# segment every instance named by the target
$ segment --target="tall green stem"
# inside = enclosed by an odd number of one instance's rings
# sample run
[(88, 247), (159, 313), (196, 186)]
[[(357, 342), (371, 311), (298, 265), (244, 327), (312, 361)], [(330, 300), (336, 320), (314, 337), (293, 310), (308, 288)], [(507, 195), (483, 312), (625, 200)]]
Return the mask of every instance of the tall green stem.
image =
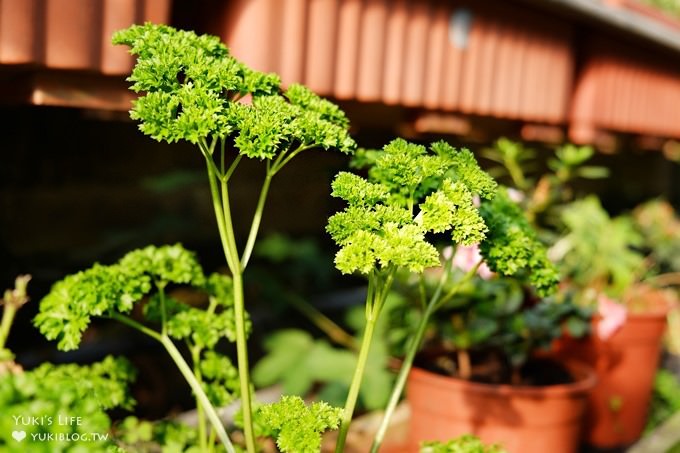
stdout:
[(0, 350), (4, 349), (17, 309), (17, 306), (6, 301), (4, 308), (2, 319), (0, 326)]
[[(196, 401), (198, 425), (199, 446), (201, 451), (207, 451), (207, 433), (205, 416), (205, 412), (202, 404), (197, 395), (196, 397)], [(189, 348), (192, 356), (193, 372), (199, 384), (202, 384), (202, 377), (200, 369), (200, 359), (201, 349), (198, 347), (194, 346)]]
[(200, 383), (195, 376), (186, 361), (172, 341), (167, 335), (163, 335), (149, 328), (126, 316), (116, 313), (112, 313), (111, 318), (119, 321), (139, 331), (160, 342), (164, 347), (180, 371), (194, 393), (198, 401), (203, 407), (207, 416), (210, 421), (220, 440), (228, 453), (235, 453), (235, 450), (221, 421), (217, 412), (205, 393)]
[(419, 323), (415, 336), (413, 337), (401, 366), (380, 426), (376, 434), (371, 447), (371, 453), (377, 453), (383, 441), (391, 419), (397, 406), (404, 388), (416, 354), (420, 348), (430, 317), (435, 311), (436, 300), (433, 298), (428, 304)]
[(205, 155), (212, 199), (220, 238), (223, 250), (230, 272), (233, 274), (240, 270), (240, 267), (237, 261), (233, 261), (228, 240), (227, 227), (225, 223), (225, 217), (223, 212), (221, 196), (218, 185), (220, 178), (216, 172), (211, 160), (211, 156)]
[(380, 426), (377, 432), (371, 447), (371, 453), (376, 453), (379, 449), (383, 441), (391, 419), (397, 406), (402, 394), (416, 354), (420, 348), (430, 317), (468, 281), (473, 278), (483, 261), (477, 262), (446, 294), (442, 295), (444, 285), (450, 274), (451, 262), (449, 259), (445, 265), (442, 275), (433, 295), (428, 302), (416, 331), (415, 335), (410, 343), (394, 386)]
[[(384, 439), (389, 423), (398, 403), (406, 383), (407, 378), (413, 363), (415, 356), (419, 349), (423, 339), (430, 317), (436, 310), (446, 279), (448, 278), (451, 265), (451, 261), (449, 259), (446, 264), (434, 294), (428, 302), (426, 306), (416, 332), (410, 343), (396, 380), (380, 426), (377, 432), (371, 447), (371, 453), (377, 452)], [(424, 298), (424, 289), (422, 295)]]
[(250, 388), (250, 379), (245, 320), (245, 306), (242, 269), (240, 262), (236, 245), (232, 218), (231, 214), (227, 181), (221, 180), (221, 205), (224, 222), (228, 256), (226, 256), (228, 262), (235, 263), (235, 267), (232, 271), (234, 302), (234, 310), (236, 333), (237, 360), (238, 364), (244, 430), (247, 452), (252, 453), (256, 451), (254, 431), (252, 421), (252, 406)]
[(162, 335), (160, 341), (176, 364), (186, 380), (189, 384), (200, 403), (203, 407), (208, 418), (216, 431), (218, 436), (225, 447), (228, 453), (235, 453), (235, 450), (230, 440), (215, 408), (210, 402), (201, 385), (194, 375), (191, 369), (183, 357), (170, 338)]
[(234, 296), (234, 309), (236, 333), (236, 343), (244, 429), (247, 452), (255, 453), (255, 439), (252, 421), (252, 408), (250, 390), (250, 381), (247, 344), (245, 329), (245, 314), (242, 269), (236, 245), (230, 206), (227, 180), (216, 168), (212, 160), (212, 156), (203, 145), (202, 150), (206, 160), (212, 199), (219, 233), (225, 257), (232, 276)]
[(248, 263), (252, 253), (259, 229), (265, 204), (273, 173), (268, 171), (263, 183), (254, 215), (247, 241), (241, 260), (241, 269), (245, 269)]
[(250, 388), (250, 379), (245, 326), (245, 316), (243, 286), (243, 280), (240, 272), (232, 276), (233, 280), (234, 302), (234, 309), (236, 332), (236, 344), (242, 406), (244, 431), (246, 439), (246, 446), (249, 452), (253, 453), (256, 451), (255, 446), (255, 439), (252, 421), (252, 406)]
[(343, 453), (344, 447), (356, 404), (367, 361), (375, 326), (386, 297), (389, 292), (393, 278), (393, 272), (389, 271), (384, 281), (380, 275), (372, 275), (369, 279), (369, 285), (367, 296), (366, 305), (371, 308), (367, 313), (366, 321), (367, 321), (362, 341), (356, 366), (343, 412), (341, 424), (338, 435), (335, 452)]
[(335, 453), (343, 453), (344, 447), (349, 428), (352, 418), (364, 372), (367, 359), (377, 318), (373, 317), (367, 320), (366, 326), (360, 349), (357, 363), (344, 409), (340, 428), (336, 445)]

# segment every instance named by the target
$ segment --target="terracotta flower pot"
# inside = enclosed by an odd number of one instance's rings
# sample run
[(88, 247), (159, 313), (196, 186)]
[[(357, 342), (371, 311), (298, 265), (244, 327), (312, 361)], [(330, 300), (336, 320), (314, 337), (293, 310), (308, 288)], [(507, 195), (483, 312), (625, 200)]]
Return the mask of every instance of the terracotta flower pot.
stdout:
[[(589, 395), (588, 411), (584, 429), (584, 441), (590, 445), (605, 448), (629, 445), (639, 439), (644, 427), (655, 374), (659, 363), (661, 343), (666, 324), (665, 312), (649, 314), (630, 314), (622, 327), (605, 341), (594, 335), (582, 340), (564, 339), (555, 346), (556, 353), (562, 357), (579, 359), (591, 365), (598, 375), (598, 382)], [(593, 332), (596, 332), (599, 319), (595, 319)]]
[(409, 376), (407, 396), (411, 409), (410, 436), (414, 444), (423, 440), (446, 440), (468, 433), (477, 434), (485, 443), (499, 443), (511, 453), (573, 453), (577, 451), (582, 420), (585, 411), (588, 391), (595, 385), (595, 374), (589, 366), (570, 361), (568, 368), (576, 382), (568, 384), (537, 387), (481, 384), (453, 378), (414, 368)]

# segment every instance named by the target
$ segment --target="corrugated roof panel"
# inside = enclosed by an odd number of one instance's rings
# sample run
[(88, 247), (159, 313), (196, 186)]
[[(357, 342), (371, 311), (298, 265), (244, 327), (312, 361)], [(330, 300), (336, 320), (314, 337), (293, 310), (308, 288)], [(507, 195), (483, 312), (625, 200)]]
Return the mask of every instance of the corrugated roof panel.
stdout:
[[(335, 67), (335, 77), (333, 94), (340, 99), (348, 99), (354, 97), (356, 90), (358, 66), (359, 43), (362, 7), (362, 0), (347, 0), (341, 3), (338, 18), (339, 23), (338, 28), (338, 37)], [(284, 35), (283, 39), (288, 38)]]
[(0, 2), (0, 64), (7, 65), (23, 64), (50, 69), (78, 70), (102, 73), (108, 75), (123, 75), (131, 71), (133, 59), (125, 48), (111, 45), (111, 36), (115, 31), (137, 23), (148, 21), (168, 23), (171, 0), (102, 0), (98, 1), (84, 0), (17, 0)]
[(401, 92), (401, 103), (406, 106), (415, 107), (423, 105), (424, 82), (425, 76), (425, 67), (427, 59), (427, 50), (428, 36), (430, 29), (430, 4), (427, 0), (418, 2), (412, 2), (406, 28), (406, 36), (403, 50), (404, 54), (402, 68), (403, 76)]
[(479, 80), (479, 72), (482, 43), (485, 38), (486, 32), (487, 22), (486, 18), (475, 15), (472, 20), (472, 24), (469, 33), (469, 40), (463, 54), (461, 73), (459, 110), (466, 113), (472, 113), (476, 106), (475, 94)]
[[(617, 42), (599, 40), (594, 42), (579, 77), (571, 117), (574, 123), (590, 123), (592, 128), (599, 128), (614, 131), (673, 137), (680, 137), (680, 122), (678, 122), (678, 101), (680, 97), (680, 66), (671, 60), (654, 57), (641, 51), (624, 47)], [(595, 90), (596, 96), (591, 99), (581, 95), (585, 86)]]
[(440, 107), (445, 110), (457, 110), (460, 104), (462, 77), (462, 70), (465, 58), (464, 57), (466, 50), (453, 44), (448, 35), (444, 51), (443, 74), (441, 84), (441, 94)]
[(38, 0), (27, 0), (19, 2), (0, 2), (0, 63), (7, 64), (21, 64), (41, 62), (44, 45), (44, 39), (34, 25), (39, 19), (41, 12)]
[[(387, 13), (387, 5), (385, 0), (365, 0), (362, 14), (360, 19), (361, 23), (357, 81), (356, 98), (362, 101), (379, 101), (381, 96), (381, 87), (383, 79), (385, 44), (385, 36)], [(338, 40), (349, 39), (354, 39), (341, 33)]]
[(481, 115), (486, 115), (496, 113), (491, 109), (493, 90), (493, 80), (503, 69), (497, 65), (497, 55), (498, 43), (502, 38), (499, 27), (498, 22), (494, 20), (490, 20), (486, 25), (480, 47), (480, 57), (478, 61), (477, 75), (479, 82), (476, 88), (474, 112)]
[[(236, 55), (258, 69), (279, 71), (286, 83), (301, 81), (320, 94), (349, 99), (554, 124), (566, 124), (570, 118), (575, 122), (572, 132), (583, 137), (594, 134), (597, 128), (626, 132), (667, 133), (676, 130), (674, 96), (669, 94), (678, 88), (678, 69), (670, 70), (668, 65), (631, 58), (624, 52), (608, 52), (609, 44), (601, 40), (591, 44), (585, 36), (586, 55), (578, 77), (574, 78), (574, 46), (572, 25), (565, 21), (548, 21), (550, 17), (542, 13), (516, 10), (506, 3), (495, 1), (480, 3), (452, 1), (364, 0), (288, 0), (282, 3), (271, 0), (240, 0), (229, 5), (229, 16), (240, 15), (225, 31), (225, 39), (232, 47)], [(651, 66), (658, 76), (652, 81), (646, 69)], [(285, 6), (276, 12), (272, 2)], [(284, 21), (277, 27), (269, 22)], [(264, 33), (263, 24), (270, 25)]]
[(443, 3), (435, 6), (433, 10), (428, 43), (427, 46), (427, 58), (423, 99), (423, 105), (428, 108), (437, 109), (441, 107), (443, 94), (442, 89), (444, 74), (444, 67), (447, 54), (447, 48), (449, 44), (448, 32), (449, 26), (449, 7)]
[(87, 0), (51, 0), (46, 4), (45, 51), (45, 62), (48, 67), (57, 68), (92, 70), (96, 69), (98, 65), (99, 45), (101, 43), (100, 28), (93, 18), (102, 16), (97, 3)]
[[(340, 98), (443, 110), (549, 122), (564, 120), (565, 105), (571, 77), (570, 34), (564, 32), (564, 26), (555, 27), (555, 31), (541, 27), (542, 16), (513, 13), (511, 9), (498, 2), (490, 2), (482, 8), (476, 3), (415, 1), (353, 0), (288, 0), (284, 2), (283, 24), (279, 37), (269, 33), (256, 39), (253, 34), (273, 18), (271, 0), (251, 0), (248, 8), (236, 2), (227, 16), (240, 15), (238, 26), (228, 23), (233, 28), (222, 33), (236, 55), (258, 69), (282, 72), (284, 82), (292, 82), (300, 67), (304, 67), (303, 76), (297, 79), (321, 94)], [(306, 28), (305, 33), (291, 33), (294, 24), (297, 29)], [(276, 53), (266, 49), (278, 46)], [(280, 62), (274, 59), (274, 54), (280, 55)], [(299, 49), (293, 51), (295, 41)]]
[(401, 98), (401, 90), (403, 77), (404, 55), (404, 49), (406, 37), (406, 30), (409, 14), (409, 4), (408, 0), (397, 0), (391, 6), (387, 21), (386, 36), (386, 44), (383, 87), (382, 94), (382, 100), (387, 104), (396, 104), (400, 102)]
[[(314, 0), (309, 3), (308, 16), (308, 26), (306, 38), (306, 57), (304, 77), (303, 82), (312, 90), (320, 93), (329, 94), (333, 92), (334, 64), (336, 59), (337, 39), (337, 16), (339, 9), (339, 0)], [(263, 42), (253, 41), (250, 46), (258, 46)]]
[(284, 84), (289, 85), (290, 83), (302, 81), (303, 76), (306, 47), (300, 44), (305, 42), (307, 0), (281, 0), (282, 5), (280, 29), (281, 33), (280, 37), (275, 37), (274, 42), (278, 41), (279, 49), (279, 58), (278, 71)]

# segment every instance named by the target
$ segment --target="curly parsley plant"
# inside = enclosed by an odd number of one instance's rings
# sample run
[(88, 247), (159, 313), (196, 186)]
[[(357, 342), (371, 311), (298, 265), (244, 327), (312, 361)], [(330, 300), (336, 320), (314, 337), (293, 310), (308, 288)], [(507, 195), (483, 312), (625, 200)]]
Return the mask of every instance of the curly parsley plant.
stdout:
[[(329, 219), (327, 229), (339, 247), (335, 261), (336, 267), (343, 273), (360, 273), (367, 276), (369, 284), (366, 305), (366, 325), (358, 363), (345, 408), (336, 453), (342, 451), (359, 389), (376, 321), (397, 272), (404, 271), (422, 276), (426, 268), (442, 265), (434, 240), (442, 234), (450, 244), (468, 246), (480, 243), (488, 265), (494, 271), (504, 274), (525, 275), (535, 283), (541, 292), (550, 290), (557, 282), (557, 274), (545, 255), (545, 251), (531, 231), (520, 210), (512, 204), (503, 190), (498, 190), (496, 181), (480, 168), (473, 154), (467, 149), (457, 150), (441, 140), (427, 147), (396, 139), (379, 151), (362, 151), (355, 160), (356, 166), (368, 168), (368, 178), (345, 172), (339, 174), (333, 182), (333, 195), (347, 201), (347, 207)], [(420, 345), (430, 316), (456, 293), (460, 286), (474, 275), (481, 261), (462, 277), (452, 272), (451, 256), (443, 265), (444, 269), (438, 286), (430, 301), (424, 301), (424, 311), (421, 322), (406, 354), (381, 426), (371, 451), (378, 450), (405, 383), (415, 355)], [(450, 279), (460, 279), (452, 286)]]
[[(241, 399), (244, 411), (244, 428), (248, 453), (254, 453), (255, 449), (249, 388), (250, 384), (246, 337), (243, 285), (242, 276), (252, 253), (272, 178), (292, 159), (304, 150), (319, 148), (326, 150), (336, 149), (348, 154), (354, 150), (355, 144), (348, 134), (348, 121), (344, 113), (334, 104), (320, 98), (302, 85), (294, 84), (282, 91), (278, 76), (254, 71), (233, 57), (217, 37), (179, 30), (163, 25), (146, 24), (142, 26), (136, 25), (115, 34), (113, 42), (130, 47), (130, 52), (137, 56), (137, 62), (128, 80), (133, 83), (131, 89), (142, 94), (131, 110), (131, 118), (140, 121), (140, 131), (159, 141), (173, 142), (186, 141), (195, 144), (205, 160), (217, 223), (226, 260), (233, 279), (235, 327)], [(228, 183), (243, 157), (262, 161), (265, 168), (263, 184), (253, 216), (250, 230), (242, 250), (234, 233)]]
[[(234, 450), (214, 406), (228, 404), (239, 396), (238, 373), (229, 358), (214, 351), (218, 341), (224, 338), (234, 342), (236, 327), (231, 278), (218, 274), (205, 275), (194, 255), (179, 245), (158, 247), (152, 246), (130, 252), (113, 265), (96, 264), (88, 269), (68, 276), (56, 283), (40, 303), (40, 311), (33, 322), (49, 340), (58, 340), (59, 350), (75, 350), (82, 341), (82, 335), (94, 317), (115, 319), (139, 331), (160, 342), (169, 354), (190, 386), (197, 400), (199, 441), (204, 451), (212, 438), (217, 434), (229, 452)], [(187, 305), (172, 298), (166, 291), (170, 285), (189, 285), (204, 292), (208, 297), (208, 305), (205, 309)], [(191, 354), (191, 367), (173, 342), (183, 340)], [(143, 322), (133, 318), (132, 311), (136, 304), (143, 304)], [(212, 432), (207, 431), (206, 416), (212, 424)]]

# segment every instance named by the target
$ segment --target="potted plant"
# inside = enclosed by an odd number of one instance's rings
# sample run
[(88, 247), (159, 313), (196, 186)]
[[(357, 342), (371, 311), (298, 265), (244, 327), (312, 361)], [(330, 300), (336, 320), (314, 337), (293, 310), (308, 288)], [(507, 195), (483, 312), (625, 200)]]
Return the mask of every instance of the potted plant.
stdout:
[[(667, 201), (660, 199), (652, 199), (641, 204), (633, 210), (632, 215), (636, 229), (640, 232), (643, 238), (643, 250), (653, 274), (651, 278), (655, 285), (664, 287), (669, 286), (677, 287), (680, 282), (680, 219), (672, 205)], [(669, 370), (674, 370), (680, 380), (680, 306), (677, 306), (669, 312), (667, 319), (668, 325), (666, 334), (664, 364)]]
[(543, 299), (528, 298), (520, 283), (506, 277), (493, 276), (487, 280), (477, 277), (436, 313), (429, 328), (426, 344), (409, 377), (407, 396), (412, 412), (411, 430), (413, 439), (445, 439), (451, 436), (471, 432), (488, 442), (495, 442), (512, 452), (537, 452), (541, 451), (572, 452), (578, 449), (587, 392), (595, 383), (595, 375), (591, 368), (580, 363), (558, 361), (546, 352), (565, 327), (578, 334), (587, 329), (590, 314), (567, 300), (556, 300), (555, 296)]
[[(346, 434), (362, 375), (362, 371), (370, 346), (373, 328), (380, 314), (387, 293), (400, 273), (412, 274), (420, 287), (422, 315), (406, 351), (385, 416), (372, 447), (373, 452), (380, 448), (389, 422), (408, 378), (418, 375), (418, 371), (411, 372), (412, 363), (424, 337), (432, 315), (451, 300), (476, 274), (485, 259), (492, 270), (503, 275), (514, 275), (523, 281), (532, 283), (540, 294), (547, 294), (556, 287), (557, 275), (543, 248), (517, 205), (510, 200), (505, 190), (497, 188), (493, 179), (479, 168), (472, 154), (467, 150), (456, 150), (442, 141), (432, 144), (429, 149), (397, 139), (378, 151), (361, 151), (354, 160), (355, 166), (368, 168), (368, 179), (349, 173), (338, 174), (333, 184), (333, 194), (345, 200), (349, 207), (329, 219), (328, 231), (341, 248), (336, 256), (336, 265), (343, 273), (358, 272), (368, 275), (369, 287), (366, 308), (366, 327), (362, 340), (358, 366), (351, 387), (336, 452), (342, 451), (342, 436)], [(464, 273), (454, 270), (452, 253), (442, 262), (432, 241), (444, 232), (448, 242), (460, 247), (480, 243), (481, 255), (476, 255)], [(579, 372), (579, 376), (586, 379), (577, 392), (577, 408), (569, 419), (578, 432), (578, 415), (585, 401), (584, 390), (593, 377)], [(413, 399), (415, 412), (418, 405), (437, 405), (439, 396), (420, 394)], [(426, 268), (437, 268), (441, 270), (430, 293), (425, 288)], [(436, 436), (443, 440), (461, 432), (429, 431), (424, 437)], [(416, 411), (411, 419), (416, 423), (427, 419), (424, 426), (433, 420)]]
[(551, 253), (559, 261), (570, 286), (577, 290), (580, 303), (596, 307), (597, 313), (593, 321), (593, 335), (581, 340), (567, 339), (557, 343), (558, 352), (564, 356), (580, 358), (595, 366), (599, 378), (598, 385), (591, 391), (585, 442), (600, 447), (613, 447), (629, 445), (639, 438), (644, 428), (654, 378), (658, 366), (667, 314), (675, 303), (674, 292), (655, 286), (655, 276), (649, 274), (652, 261), (642, 253), (643, 239), (629, 216), (610, 217), (596, 197), (592, 196), (572, 203), (565, 208), (562, 215), (567, 234), (552, 247)]

